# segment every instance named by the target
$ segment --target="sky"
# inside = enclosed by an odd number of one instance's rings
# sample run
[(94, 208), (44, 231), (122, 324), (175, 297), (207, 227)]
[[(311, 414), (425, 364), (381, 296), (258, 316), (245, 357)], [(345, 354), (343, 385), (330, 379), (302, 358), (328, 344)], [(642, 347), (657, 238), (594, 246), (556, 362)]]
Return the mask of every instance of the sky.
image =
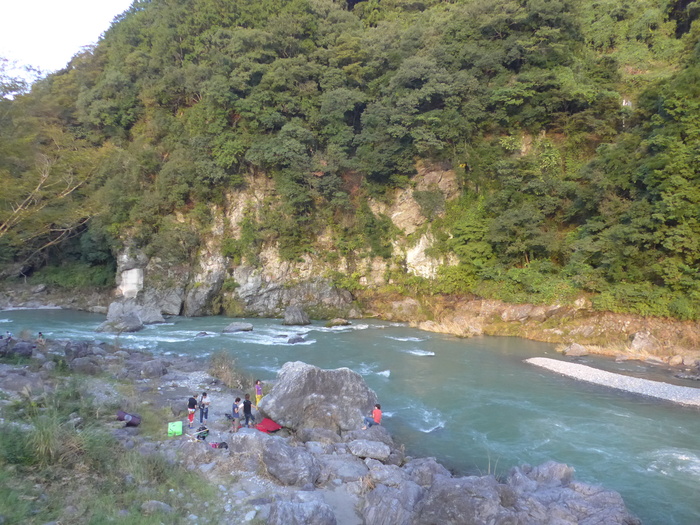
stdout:
[(96, 43), (100, 37), (109, 27), (113, 19), (130, 7), (132, 0), (4, 0), (0, 17), (0, 56), (12, 61), (16, 61), (20, 66), (28, 65), (40, 68), (45, 74), (63, 68), (70, 60), (84, 46)]

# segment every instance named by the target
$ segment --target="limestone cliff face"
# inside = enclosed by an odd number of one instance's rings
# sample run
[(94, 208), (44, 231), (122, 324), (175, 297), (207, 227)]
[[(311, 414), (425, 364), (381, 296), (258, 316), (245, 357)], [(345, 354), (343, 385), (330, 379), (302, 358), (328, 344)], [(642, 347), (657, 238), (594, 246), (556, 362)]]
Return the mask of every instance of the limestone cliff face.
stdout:
[[(164, 315), (203, 316), (224, 312), (242, 316), (280, 316), (288, 305), (299, 304), (318, 317), (361, 317), (363, 313), (349, 292), (335, 287), (329, 277), (332, 272), (359, 274), (360, 283), (370, 287), (387, 284), (388, 270), (399, 270), (430, 278), (435, 276), (440, 265), (455, 263), (449, 259), (438, 259), (425, 255), (435, 240), (425, 227), (430, 221), (414, 196), (421, 194), (430, 195), (437, 204), (432, 211), (436, 216), (443, 212), (439, 204), (457, 197), (459, 190), (454, 171), (436, 166), (419, 166), (413, 187), (396, 191), (390, 203), (371, 202), (373, 213), (388, 216), (401, 233), (393, 241), (393, 256), (391, 260), (359, 254), (351, 260), (345, 257), (323, 257), (336, 251), (330, 231), (321, 231), (314, 243), (318, 256), (305, 256), (294, 262), (283, 260), (275, 243), (263, 244), (254, 265), (245, 260), (237, 264), (223, 253), (225, 239), (241, 239), (243, 220), (248, 216), (256, 217), (264, 205), (279, 198), (272, 179), (261, 174), (249, 176), (244, 189), (226, 194), (223, 205), (210, 207), (212, 219), (209, 231), (204, 232), (200, 250), (192, 262), (186, 265), (170, 265), (158, 259), (147, 257), (144, 251), (131, 247), (127, 238), (124, 249), (118, 256), (116, 301), (158, 310)], [(123, 312), (123, 308), (113, 310)]]
[[(290, 262), (281, 258), (277, 244), (270, 242), (259, 247), (256, 260), (237, 262), (224, 255), (223, 247), (227, 239), (241, 239), (243, 219), (250, 216), (257, 218), (266, 204), (279, 199), (272, 178), (259, 174), (250, 176), (244, 189), (226, 194), (223, 205), (211, 206), (211, 226), (203, 234), (200, 250), (189, 264), (171, 265), (131, 247), (129, 241), (118, 258), (116, 301), (109, 309), (109, 315), (135, 314), (144, 322), (155, 322), (163, 315), (215, 315), (280, 317), (288, 305), (300, 305), (313, 317), (319, 318), (372, 316), (411, 323), (421, 329), (467, 337), (482, 335), (510, 335), (554, 343), (587, 345), (591, 351), (612, 352), (661, 357), (680, 354), (700, 357), (700, 324), (593, 311), (584, 299), (571, 306), (516, 305), (475, 298), (435, 298), (388, 297), (379, 292), (382, 286), (390, 283), (390, 275), (402, 272), (433, 279), (442, 265), (456, 264), (456, 260), (447, 257), (438, 259), (429, 255), (434, 239), (429, 228), (430, 218), (440, 216), (446, 202), (460, 195), (455, 172), (436, 166), (419, 166), (412, 187), (398, 190), (385, 201), (369, 201), (373, 214), (389, 217), (399, 233), (392, 241), (393, 254), (391, 260), (357, 253), (351, 258), (337, 255), (332, 231), (320, 231), (314, 241), (315, 253)], [(354, 275), (365, 289), (356, 297), (346, 290), (335, 287), (330, 276), (334, 274)]]

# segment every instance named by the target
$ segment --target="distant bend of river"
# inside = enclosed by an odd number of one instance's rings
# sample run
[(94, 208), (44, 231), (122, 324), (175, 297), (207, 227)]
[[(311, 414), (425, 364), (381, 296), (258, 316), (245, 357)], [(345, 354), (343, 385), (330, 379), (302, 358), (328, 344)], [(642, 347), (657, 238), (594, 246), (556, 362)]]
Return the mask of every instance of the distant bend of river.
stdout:
[[(700, 411), (577, 381), (522, 362), (528, 357), (562, 358), (551, 345), (516, 338), (494, 337), (460, 338), (427, 332), (392, 323), (356, 320), (349, 327), (325, 328), (319, 323), (303, 327), (285, 327), (276, 319), (244, 319), (254, 325), (254, 331), (222, 335), (222, 329), (235, 319), (221, 317), (173, 318), (163, 325), (153, 325), (138, 333), (114, 335), (93, 332), (105, 316), (62, 310), (14, 310), (0, 312), (0, 333), (43, 332), (49, 339), (102, 340), (158, 353), (204, 356), (221, 349), (232, 353), (240, 366), (264, 381), (274, 378), (284, 362), (298, 360), (324, 368), (347, 367), (361, 374), (371, 388), (377, 392), (384, 411), (384, 424), (412, 457), (433, 456), (455, 473), (507, 475), (510, 467), (527, 463), (535, 466), (551, 459), (574, 467), (579, 480), (620, 492), (629, 509), (647, 524), (682, 525), (700, 524)], [(636, 361), (618, 364), (601, 358), (583, 358), (577, 362), (652, 378), (654, 369)], [(288, 345), (288, 335), (303, 334), (304, 343)], [(201, 332), (208, 332), (206, 337), (195, 337)]]

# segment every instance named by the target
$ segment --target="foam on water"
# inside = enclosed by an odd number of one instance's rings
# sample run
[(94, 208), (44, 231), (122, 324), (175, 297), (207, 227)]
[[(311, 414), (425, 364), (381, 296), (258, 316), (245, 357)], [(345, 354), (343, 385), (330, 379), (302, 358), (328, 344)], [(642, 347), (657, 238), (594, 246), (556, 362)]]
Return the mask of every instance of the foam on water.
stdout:
[(425, 350), (417, 349), (410, 349), (406, 350), (402, 350), (402, 352), (418, 356), (434, 356), (435, 352)]
[(700, 482), (700, 457), (691, 451), (686, 449), (670, 448), (654, 450), (649, 453), (647, 458), (649, 462), (646, 470), (659, 472), (667, 476), (672, 476), (678, 473), (689, 475), (694, 483)]
[(389, 370), (385, 370), (383, 371), (377, 372), (377, 375), (379, 375), (387, 378), (390, 377), (391, 371)]
[(258, 370), (270, 373), (271, 375), (276, 376), (281, 367), (277, 366), (253, 366), (252, 369)]
[(13, 322), (10, 319), (0, 319), (0, 323), (6, 323)]
[(390, 339), (403, 342), (421, 342), (425, 340), (425, 339), (420, 338), (416, 337), (405, 337), (389, 336), (385, 336), (389, 339)]

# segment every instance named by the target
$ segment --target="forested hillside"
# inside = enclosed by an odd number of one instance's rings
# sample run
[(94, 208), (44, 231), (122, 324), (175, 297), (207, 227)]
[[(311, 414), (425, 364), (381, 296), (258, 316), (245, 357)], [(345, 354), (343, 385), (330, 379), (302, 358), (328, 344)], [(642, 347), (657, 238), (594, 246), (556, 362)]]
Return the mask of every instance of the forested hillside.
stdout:
[[(357, 2), (322, 0), (139, 0), (114, 23), (97, 46), (75, 57), (66, 68), (32, 85), (31, 92), (0, 100), (0, 268), (8, 279), (20, 276), (71, 286), (109, 284), (114, 272), (114, 255), (127, 238), (152, 254), (174, 262), (188, 260), (200, 247), (212, 204), (221, 203), (228, 191), (245, 185), (245, 174), (258, 173), (273, 179), (281, 199), (246, 213), (241, 235), (227, 240), (224, 251), (234, 265), (243, 260), (253, 263), (262, 245), (276, 243), (283, 258), (293, 260), (308, 253), (325, 258), (314, 246), (320, 230), (330, 228), (338, 253), (393, 258), (391, 220), (370, 210), (368, 199), (385, 200), (395, 188), (411, 187), (417, 164), (424, 161), (452, 167), (460, 178), (461, 197), (448, 203), (439, 191), (413, 191), (435, 239), (434, 254), (454, 254), (460, 263), (442, 268), (434, 283), (414, 276), (392, 276), (393, 284), (420, 293), (473, 294), (513, 301), (560, 303), (587, 294), (597, 309), (690, 319), (700, 318), (700, 25), (700, 2), (687, 0), (453, 0), (372, 0)], [(1, 84), (5, 96), (18, 91), (6, 74)]]

